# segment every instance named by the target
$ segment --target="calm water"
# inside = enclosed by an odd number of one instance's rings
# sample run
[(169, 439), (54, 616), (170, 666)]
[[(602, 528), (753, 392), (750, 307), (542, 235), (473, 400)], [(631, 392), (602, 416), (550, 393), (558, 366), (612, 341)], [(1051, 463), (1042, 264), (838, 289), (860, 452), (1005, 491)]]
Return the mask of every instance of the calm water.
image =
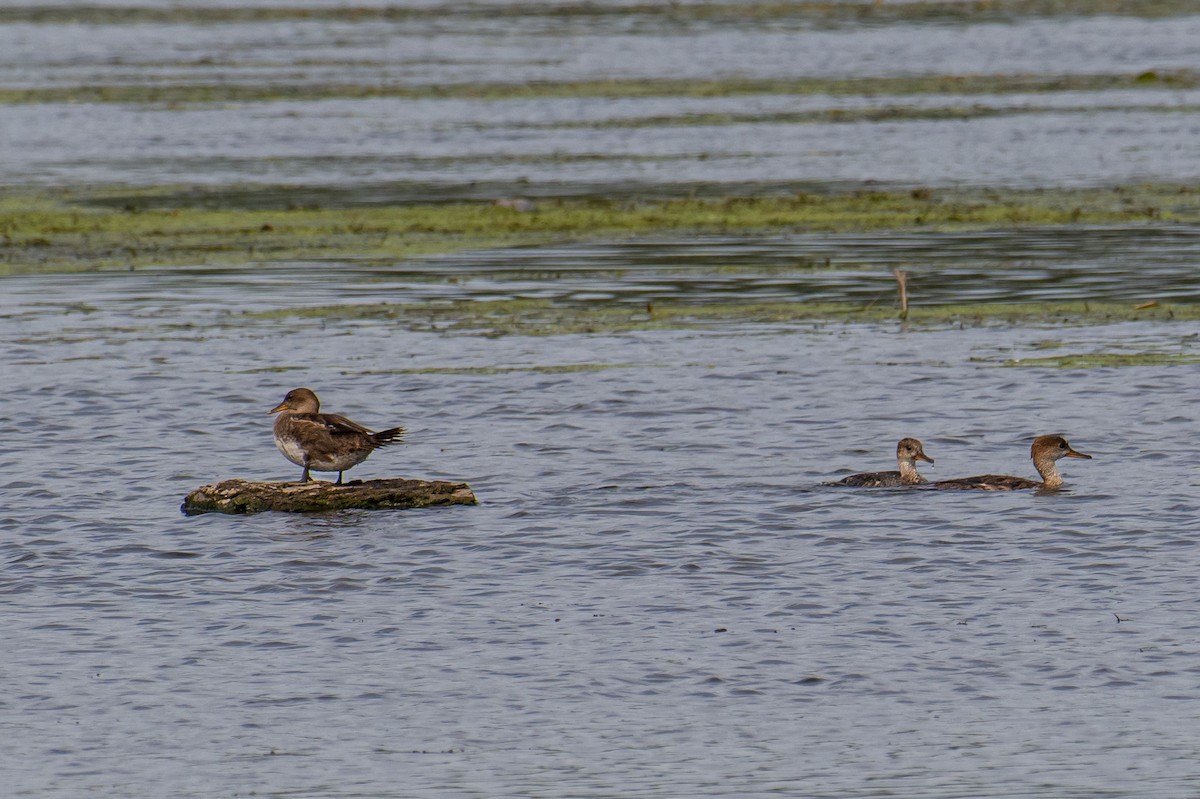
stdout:
[[(255, 290), (231, 276), (146, 273), (6, 279), (0, 329), (10, 401), (0, 411), (3, 523), (4, 757), (11, 795), (316, 796), (914, 796), (1183, 796), (1194, 790), (1200, 731), (1189, 709), (1200, 696), (1194, 578), (1200, 552), (1194, 533), (1200, 495), (1193, 459), (1195, 365), (1076, 371), (1001, 368), (995, 364), (1052, 336), (1070, 350), (1152, 349), (1191, 352), (1200, 324), (1126, 324), (1100, 328), (902, 332), (890, 327), (758, 327), (547, 338), (434, 336), (379, 324), (222, 323), (218, 299), (238, 308)], [(465, 478), (475, 487), (481, 506), (419, 512), (183, 517), (177, 507), (188, 489), (228, 476), (295, 480), (295, 468), (273, 450), (266, 411), (297, 384), (314, 385), (330, 407), (369, 424), (408, 424), (411, 443), (373, 456), (356, 475)], [(847, 491), (818, 485), (853, 470), (889, 467), (896, 438), (916, 434), (937, 461), (934, 477), (1000, 470), (1029, 475), (1028, 438), (1058, 430), (1096, 460), (1067, 462), (1068, 490), (1053, 496)], [(305, 294), (303, 269), (254, 296), (260, 306)], [(179, 297), (187, 281), (203, 291), (199, 307)]]

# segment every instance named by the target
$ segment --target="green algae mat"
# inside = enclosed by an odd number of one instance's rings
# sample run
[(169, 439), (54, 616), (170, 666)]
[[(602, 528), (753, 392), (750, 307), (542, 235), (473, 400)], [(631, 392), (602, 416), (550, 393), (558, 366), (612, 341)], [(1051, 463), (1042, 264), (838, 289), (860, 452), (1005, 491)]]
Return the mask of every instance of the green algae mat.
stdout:
[[(320, 261), (335, 271), (341, 261), (393, 263), (422, 256), (509, 247), (639, 240), (654, 237), (869, 233), (915, 236), (943, 231), (1006, 231), (1112, 225), (1161, 229), (1200, 222), (1200, 187), (1144, 185), (1095, 189), (1005, 191), (916, 189), (794, 192), (775, 190), (755, 196), (697, 195), (689, 196), (555, 197), (419, 201), (414, 186), (397, 187), (395, 198), (376, 188), (368, 197), (337, 188), (243, 187), (207, 190), (178, 188), (12, 191), (0, 196), (0, 274), (35, 274), (214, 265), (250, 268), (276, 263)], [(709, 326), (722, 323), (877, 322), (897, 320), (898, 309), (892, 300), (876, 303), (744, 300), (711, 297), (699, 302), (656, 301), (643, 307), (599, 302), (581, 306), (521, 298), (425, 302), (341, 304), (277, 309), (238, 315), (244, 321), (293, 318), (388, 320), (413, 330), (481, 335), (548, 335)], [(906, 324), (921, 326), (1101, 324), (1129, 320), (1193, 320), (1200, 317), (1200, 306), (1184, 302), (1144, 302), (1133, 296), (1129, 301), (966, 302), (913, 305), (906, 314)]]
[[(367, 205), (358, 205), (352, 191), (267, 187), (207, 191), (172, 188), (103, 191), (11, 192), (0, 196), (0, 275), (207, 264), (247, 265), (256, 263), (339, 258), (401, 258), (482, 248), (635, 237), (654, 235), (966, 230), (1085, 224), (1194, 223), (1200, 220), (1200, 186), (1139, 186), (1089, 190), (965, 191), (913, 190), (773, 193), (769, 196), (553, 198), (391, 203), (376, 189)], [(420, 192), (406, 186), (396, 191), (409, 198)]]

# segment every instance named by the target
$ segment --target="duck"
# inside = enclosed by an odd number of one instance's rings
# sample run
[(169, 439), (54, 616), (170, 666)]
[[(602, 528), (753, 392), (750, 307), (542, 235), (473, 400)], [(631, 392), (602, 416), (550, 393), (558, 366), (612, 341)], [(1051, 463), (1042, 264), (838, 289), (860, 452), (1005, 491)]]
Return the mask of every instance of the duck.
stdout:
[(1038, 481), (1014, 476), (993, 474), (939, 481), (932, 484), (935, 489), (1002, 491), (1032, 489), (1058, 489), (1065, 483), (1055, 464), (1060, 458), (1092, 459), (1092, 456), (1074, 450), (1062, 435), (1043, 435), (1035, 438), (1031, 446), (1031, 458), (1042, 480)]
[(916, 438), (907, 437), (901, 439), (897, 445), (896, 454), (899, 471), (894, 471), (854, 474), (830, 484), (859, 487), (889, 487), (924, 484), (928, 481), (917, 472), (916, 461), (924, 461), (934, 465), (935, 460), (924, 453), (922, 443)]
[(300, 482), (305, 483), (311, 480), (310, 471), (338, 472), (337, 485), (342, 485), (344, 472), (363, 461), (376, 449), (401, 442), (405, 431), (404, 427), (396, 427), (378, 432), (374, 432), (340, 415), (320, 413), (320, 401), (313, 390), (301, 387), (288, 391), (281, 403), (268, 413), (279, 414), (274, 423), (274, 444), (289, 461), (304, 468)]

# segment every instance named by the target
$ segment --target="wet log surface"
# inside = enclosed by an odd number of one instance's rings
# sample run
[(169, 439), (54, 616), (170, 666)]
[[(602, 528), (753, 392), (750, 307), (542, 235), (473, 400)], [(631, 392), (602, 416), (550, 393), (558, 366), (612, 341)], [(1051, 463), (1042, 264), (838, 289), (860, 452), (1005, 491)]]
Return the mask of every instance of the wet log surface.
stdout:
[(298, 482), (256, 482), (239, 479), (232, 479), (198, 488), (188, 494), (181, 507), (183, 513), (191, 515), (213, 512), (245, 514), (269, 511), (294, 512), (314, 512), (348, 509), (403, 509), (455, 504), (476, 504), (475, 496), (467, 484), (442, 481), (426, 481), (414, 479), (385, 479), (349, 482), (341, 485), (323, 481)]

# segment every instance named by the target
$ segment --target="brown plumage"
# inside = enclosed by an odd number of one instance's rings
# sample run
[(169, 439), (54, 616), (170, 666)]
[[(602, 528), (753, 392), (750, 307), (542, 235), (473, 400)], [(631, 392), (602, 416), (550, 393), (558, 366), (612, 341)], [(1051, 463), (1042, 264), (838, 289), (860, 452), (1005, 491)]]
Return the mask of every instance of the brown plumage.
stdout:
[(280, 413), (274, 424), (274, 442), (278, 449), (288, 460), (304, 468), (300, 482), (309, 482), (311, 471), (338, 471), (337, 485), (342, 483), (343, 472), (360, 463), (375, 449), (400, 442), (405, 431), (403, 427), (374, 432), (340, 415), (320, 413), (320, 401), (314, 392), (307, 388), (297, 388), (288, 392), (283, 401), (269, 413)]
[(914, 438), (902, 438), (897, 445), (897, 460), (899, 471), (854, 474), (831, 484), (858, 487), (889, 487), (921, 484), (927, 482), (916, 470), (916, 461), (923, 461), (933, 464), (935, 460), (924, 453), (922, 443)]
[(1036, 438), (1031, 445), (1031, 458), (1042, 480), (1038, 481), (1020, 477), (1005, 475), (983, 475), (934, 482), (932, 486), (939, 489), (1001, 491), (1045, 488), (1054, 489), (1061, 487), (1064, 481), (1057, 469), (1056, 461), (1064, 457), (1084, 459), (1091, 459), (1091, 456), (1073, 450), (1064, 437), (1055, 435), (1044, 435)]

